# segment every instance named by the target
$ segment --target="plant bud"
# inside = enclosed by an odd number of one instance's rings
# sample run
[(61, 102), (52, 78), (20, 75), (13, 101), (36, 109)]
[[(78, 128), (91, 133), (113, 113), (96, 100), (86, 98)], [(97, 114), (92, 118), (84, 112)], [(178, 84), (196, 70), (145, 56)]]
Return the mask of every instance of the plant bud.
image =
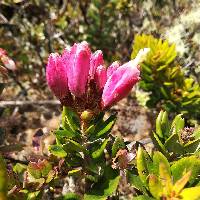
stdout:
[(85, 94), (86, 90), (86, 86), (89, 72), (90, 64), (90, 60), (91, 52), (87, 42), (84, 42), (86, 41), (76, 44), (76, 43), (72, 46), (70, 50), (65, 50), (63, 54), (63, 63), (65, 70), (66, 68), (68, 79), (68, 86), (70, 91), (74, 96), (79, 97), (80, 97)]
[(69, 93), (67, 77), (67, 73), (65, 68), (64, 68), (62, 63), (62, 59), (60, 55), (56, 53), (51, 53), (48, 59), (48, 62), (46, 70), (46, 76), (47, 82), (49, 86), (57, 98), (62, 99), (68, 95)]
[(95, 80), (97, 87), (99, 91), (103, 91), (101, 90), (103, 89), (107, 79), (107, 74), (106, 67), (105, 67), (101, 65), (97, 67), (95, 75)]
[(96, 52), (91, 55), (90, 64), (90, 69), (89, 71), (90, 79), (94, 79), (94, 78), (96, 71), (97, 67), (101, 65), (103, 65), (104, 61), (103, 58), (103, 54), (101, 50), (97, 50)]

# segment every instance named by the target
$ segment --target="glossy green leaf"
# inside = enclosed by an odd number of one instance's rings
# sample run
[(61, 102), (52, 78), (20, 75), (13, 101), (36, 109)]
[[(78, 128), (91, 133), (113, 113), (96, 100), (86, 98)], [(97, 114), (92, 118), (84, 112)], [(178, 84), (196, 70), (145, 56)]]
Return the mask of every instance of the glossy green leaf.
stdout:
[(161, 125), (163, 114), (164, 112), (161, 110), (157, 118), (156, 119), (156, 134), (161, 138), (163, 138), (162, 128)]
[(153, 171), (155, 175), (159, 176), (159, 169), (160, 163), (163, 163), (165, 167), (168, 174), (170, 174), (170, 165), (167, 159), (161, 152), (157, 151), (155, 151), (153, 155)]
[(156, 133), (153, 132), (152, 136), (152, 140), (156, 148), (162, 152), (165, 156), (169, 157), (169, 156), (165, 147), (162, 143), (160, 139), (159, 138)]
[(116, 190), (118, 186), (120, 178), (119, 173), (117, 170), (113, 170), (112, 168), (107, 167), (105, 170), (103, 177), (102, 177), (98, 183), (94, 184), (93, 188), (89, 191), (87, 192), (86, 190), (86, 194), (84, 196), (84, 200), (106, 200), (108, 196), (111, 196)]
[(77, 142), (71, 139), (66, 139), (66, 142), (63, 146), (63, 147), (66, 152), (70, 151), (68, 152), (72, 151), (81, 152), (87, 153), (87, 150), (81, 145)]
[(152, 167), (152, 161), (150, 157), (146, 151), (140, 146), (138, 149), (137, 154), (136, 163), (139, 176), (142, 182), (146, 185), (147, 181), (147, 178), (149, 174), (149, 170), (150, 172), (153, 168)]
[(146, 191), (146, 187), (145, 189), (144, 185), (139, 176), (134, 174), (129, 171), (128, 170), (127, 175), (128, 181), (131, 185), (132, 186), (138, 190), (144, 193), (144, 194), (148, 193)]
[(175, 133), (179, 134), (179, 131), (184, 128), (185, 124), (185, 122), (183, 118), (181, 118), (182, 114), (178, 114), (180, 115), (177, 115), (174, 119), (172, 123), (171, 129), (171, 133), (173, 131), (175, 131)]
[(57, 145), (53, 145), (49, 146), (49, 151), (55, 156), (62, 158), (62, 157), (66, 157), (67, 155), (67, 154), (62, 147), (63, 146)]
[[(68, 127), (66, 126), (68, 125), (71, 129), (71, 130), (75, 132), (76, 130), (80, 129), (79, 119), (78, 118), (76, 114), (68, 107), (63, 106), (65, 107), (63, 107), (62, 118), (62, 123), (64, 128), (66, 127), (64, 126)], [(66, 122), (68, 124), (66, 125)]]
[(170, 134), (170, 128), (168, 118), (168, 113), (165, 111), (162, 116), (161, 125), (162, 133), (165, 138), (169, 136)]
[(157, 176), (152, 174), (150, 174), (149, 177), (149, 189), (153, 197), (157, 198), (155, 199), (160, 199), (161, 195), (162, 197), (162, 192), (163, 188), (161, 183)]
[(100, 130), (96, 133), (96, 136), (97, 138), (102, 137), (111, 130), (116, 120), (116, 116), (115, 115), (111, 115), (98, 129)]
[(80, 135), (77, 131), (73, 131), (69, 129), (61, 130), (59, 129), (55, 131), (55, 135), (60, 138), (71, 138), (80, 137)]
[(186, 172), (191, 171), (191, 176), (189, 182), (192, 183), (193, 183), (200, 173), (200, 159), (196, 156), (189, 156), (191, 157), (186, 157), (182, 158), (174, 163), (171, 167), (171, 171), (175, 182), (176, 181), (179, 180)]
[(187, 172), (187, 173), (183, 175), (183, 177), (176, 182), (173, 187), (173, 190), (177, 193), (175, 194), (179, 194), (183, 189), (189, 180), (191, 175), (191, 171)]
[(184, 144), (184, 152), (187, 153), (196, 153), (194, 152), (199, 151), (200, 147), (200, 139), (196, 139), (196, 140), (188, 142), (185, 146)]
[(115, 157), (118, 151), (118, 150), (123, 149), (125, 148), (125, 144), (122, 138), (120, 137), (116, 137), (112, 147), (112, 157)]
[(184, 154), (184, 147), (180, 144), (179, 139), (179, 138), (178, 134), (172, 134), (166, 141), (165, 145), (164, 145), (166, 149), (170, 152), (172, 152), (176, 154)]
[(97, 159), (98, 158), (103, 154), (107, 144), (108, 144), (109, 140), (110, 139), (105, 139), (107, 140), (104, 140), (100, 147), (95, 151), (92, 153), (92, 158)]

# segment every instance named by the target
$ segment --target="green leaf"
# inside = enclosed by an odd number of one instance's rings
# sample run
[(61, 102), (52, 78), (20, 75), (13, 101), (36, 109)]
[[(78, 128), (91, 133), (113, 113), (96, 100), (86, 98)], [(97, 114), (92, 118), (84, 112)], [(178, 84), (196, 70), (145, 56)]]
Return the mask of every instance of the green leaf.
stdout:
[(36, 179), (39, 179), (43, 177), (46, 177), (52, 168), (52, 165), (46, 160), (39, 161), (41, 160), (37, 161), (39, 162), (29, 162), (28, 167), (27, 165), (27, 170), (31, 175), (32, 176)]
[(153, 132), (152, 139), (153, 142), (156, 148), (162, 152), (165, 156), (169, 157), (169, 156), (165, 147), (160, 140), (156, 133)]
[(153, 198), (145, 195), (139, 195), (141, 196), (134, 197), (133, 200), (157, 200)]
[(160, 198), (162, 195), (163, 188), (161, 183), (156, 175), (150, 174), (149, 177), (149, 189), (153, 197), (157, 198), (155, 199), (160, 199)]
[(13, 170), (16, 174), (20, 174), (24, 172), (27, 168), (27, 166), (23, 164), (19, 163), (18, 162), (15, 166), (14, 164)]
[(112, 147), (112, 157), (115, 157), (118, 151), (118, 150), (123, 149), (125, 148), (125, 144), (123, 139), (120, 137), (116, 137)]
[(111, 196), (116, 190), (118, 186), (120, 178), (119, 173), (117, 170), (113, 170), (112, 168), (106, 167), (103, 177), (101, 178), (99, 182), (95, 184), (91, 190), (92, 191), (87, 192), (86, 190), (86, 194), (84, 196), (84, 200), (106, 200), (108, 196)]
[(55, 172), (56, 171), (53, 170), (49, 171), (49, 172), (46, 179), (46, 183), (50, 183), (53, 179), (55, 176)]
[(188, 142), (185, 146), (184, 144), (184, 152), (187, 153), (194, 153), (199, 150), (200, 146), (200, 139), (196, 139), (196, 140)]
[(66, 139), (66, 143), (67, 144), (63, 145), (64, 150), (68, 152), (68, 151), (72, 151), (81, 152), (87, 153), (87, 150), (81, 145), (77, 142), (73, 140), (69, 139)]
[(67, 129), (61, 130), (59, 129), (55, 131), (55, 135), (60, 138), (74, 138), (79, 136), (80, 138), (80, 134), (76, 131), (73, 131), (69, 129)]
[(163, 114), (161, 124), (162, 133), (164, 137), (168, 137), (170, 134), (170, 128), (168, 118), (168, 113), (165, 111)]
[(163, 136), (161, 124), (163, 115), (163, 111), (161, 110), (156, 120), (156, 134), (161, 138), (163, 138)]
[(176, 182), (173, 187), (173, 190), (177, 193), (175, 194), (179, 194), (183, 189), (189, 180), (189, 179), (191, 175), (191, 171), (187, 172), (184, 176), (183, 174), (183, 177)]
[(67, 156), (67, 154), (62, 147), (63, 146), (57, 145), (51, 145), (50, 147), (49, 145), (49, 150), (54, 156), (61, 157), (62, 158)]
[(181, 178), (186, 172), (191, 171), (191, 176), (189, 182), (191, 184), (193, 183), (200, 173), (200, 159), (198, 157), (194, 156), (189, 156), (191, 157), (186, 157), (182, 158), (174, 163), (171, 167), (171, 171), (175, 182)]
[(181, 193), (180, 196), (181, 196), (183, 200), (199, 200), (200, 198), (200, 186), (196, 186), (198, 187), (193, 187), (184, 189)]
[(67, 127), (66, 128), (69, 126), (70, 127), (72, 131), (77, 132), (75, 131), (80, 129), (80, 123), (78, 118), (76, 114), (68, 107), (63, 106), (62, 118), (62, 122), (63, 128)]
[(81, 200), (81, 198), (78, 194), (69, 192), (70, 193), (68, 193), (65, 195), (59, 198), (59, 200)]
[(165, 167), (168, 174), (170, 174), (170, 165), (167, 159), (161, 152), (155, 151), (153, 157), (153, 173), (158, 176), (159, 176), (159, 169), (160, 163), (163, 163)]
[(152, 167), (152, 163), (153, 164), (151, 159), (147, 152), (140, 146), (138, 149), (137, 153), (137, 157), (136, 161), (138, 173), (140, 178), (142, 182), (146, 185), (147, 181), (147, 178)]
[(174, 119), (172, 123), (171, 130), (171, 132), (174, 132), (175, 130), (175, 133), (179, 134), (179, 131), (184, 128), (185, 124), (185, 122), (183, 118), (181, 118), (182, 114), (178, 114), (180, 115), (177, 115)]
[(102, 137), (111, 130), (116, 120), (116, 115), (111, 115), (99, 128), (99, 130), (96, 135), (97, 139), (98, 138)]
[(92, 153), (92, 158), (96, 159), (100, 157), (103, 153), (105, 148), (106, 148), (107, 142), (108, 144), (109, 139), (106, 139), (98, 149)]
[(166, 149), (170, 152), (172, 152), (178, 154), (183, 154), (184, 152), (184, 147), (180, 144), (179, 139), (179, 138), (178, 134), (172, 134), (166, 141), (165, 145), (164, 145)]
[(133, 174), (129, 171), (127, 171), (127, 175), (128, 181), (131, 185), (132, 186), (138, 190), (144, 193), (145, 194), (146, 194), (146, 190), (143, 183), (138, 175)]
[(52, 169), (52, 165), (46, 160), (45, 160), (41, 162), (40, 165), (40, 166), (42, 177), (46, 177)]
[(33, 177), (36, 179), (40, 179), (42, 176), (41, 172), (36, 162), (29, 162), (28, 167), (27, 165), (27, 170), (31, 175)]
[(41, 192), (39, 191), (34, 191), (36, 192), (32, 192), (28, 193), (28, 195), (27, 200), (38, 200), (42, 197), (39, 196), (41, 196)]

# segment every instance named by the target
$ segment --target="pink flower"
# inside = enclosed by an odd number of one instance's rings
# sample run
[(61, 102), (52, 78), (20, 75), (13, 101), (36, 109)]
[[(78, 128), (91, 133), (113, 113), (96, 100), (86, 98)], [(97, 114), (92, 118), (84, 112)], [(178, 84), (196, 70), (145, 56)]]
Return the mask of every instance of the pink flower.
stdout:
[(111, 71), (107, 81), (104, 87), (102, 97), (102, 105), (103, 109), (111, 106), (115, 103), (119, 101), (123, 98), (126, 97), (133, 87), (140, 79), (139, 63), (146, 57), (146, 55), (149, 51), (149, 49), (143, 49), (141, 50), (140, 50), (136, 58), (135, 59), (130, 61), (119, 67), (117, 66), (115, 70), (109, 70)]
[(67, 72), (68, 80), (68, 86), (71, 93), (76, 96), (79, 97), (83, 96), (86, 92), (86, 86), (89, 72), (90, 64), (90, 60), (91, 52), (87, 42), (83, 42), (76, 44), (76, 43), (72, 46), (70, 50), (65, 50), (63, 54), (63, 64)]
[[(99, 111), (107, 108), (111, 106), (123, 98), (128, 95), (132, 88), (135, 84), (140, 78), (139, 64), (149, 50), (145, 49), (140, 51), (135, 59), (128, 62), (121, 66), (118, 62), (113, 62), (107, 70), (103, 63), (103, 53), (99, 50), (92, 54), (87, 42), (81, 42), (73, 45), (69, 50), (65, 50), (62, 56), (56, 53), (50, 55), (48, 61), (46, 73), (47, 81), (49, 86), (54, 93), (60, 100), (63, 105), (71, 106), (79, 112), (89, 109), (94, 109), (95, 111)], [(73, 94), (76, 97), (80, 98), (74, 98)]]
[(7, 54), (6, 50), (5, 50), (1, 48), (0, 49), (0, 57), (3, 55), (7, 55)]
[(91, 55), (90, 63), (90, 67), (89, 74), (91, 79), (94, 79), (95, 73), (98, 66), (103, 65), (104, 61), (103, 58), (103, 54), (101, 50), (97, 50), (96, 52)]
[(95, 78), (95, 82), (97, 86), (98, 90), (102, 92), (102, 88), (103, 89), (107, 79), (107, 71), (105, 66), (101, 65), (99, 66), (98, 66), (95, 73), (95, 77), (93, 78)]
[(47, 82), (49, 86), (57, 98), (61, 99), (60, 100), (66, 97), (69, 93), (66, 68), (64, 68), (62, 62), (62, 58), (59, 54), (55, 53), (51, 53), (48, 59), (48, 62), (46, 70), (46, 76)]
[(140, 77), (140, 72), (137, 67), (138, 66), (133, 65), (133, 61), (129, 61), (129, 62), (125, 64), (120, 67), (115, 71), (113, 73), (108, 79), (106, 83), (103, 91), (102, 98), (103, 108), (108, 107), (119, 101), (123, 98), (128, 95), (134, 85), (139, 81)]

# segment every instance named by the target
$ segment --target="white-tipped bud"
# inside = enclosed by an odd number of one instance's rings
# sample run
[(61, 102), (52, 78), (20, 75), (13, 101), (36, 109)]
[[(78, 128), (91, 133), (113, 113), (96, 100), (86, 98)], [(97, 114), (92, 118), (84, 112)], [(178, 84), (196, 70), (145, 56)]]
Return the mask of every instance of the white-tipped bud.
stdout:
[(134, 62), (134, 66), (136, 66), (141, 63), (146, 59), (148, 52), (149, 54), (150, 48), (143, 48), (145, 49), (141, 49), (138, 53), (136, 57), (133, 61)]

